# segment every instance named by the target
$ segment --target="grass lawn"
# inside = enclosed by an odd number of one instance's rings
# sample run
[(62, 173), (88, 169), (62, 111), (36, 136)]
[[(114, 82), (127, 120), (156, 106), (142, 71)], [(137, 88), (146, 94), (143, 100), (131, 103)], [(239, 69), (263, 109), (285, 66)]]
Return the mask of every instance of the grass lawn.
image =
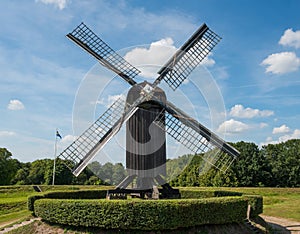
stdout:
[[(262, 195), (264, 200), (264, 215), (279, 217), (300, 221), (300, 188), (198, 188), (196, 189), (217, 190), (222, 190), (242, 192), (241, 193)], [(16, 222), (25, 220), (31, 217), (31, 213), (27, 209), (27, 197), (35, 192), (31, 186), (0, 186), (0, 231), (5, 226), (9, 225)], [(41, 186), (43, 191), (56, 190), (71, 190), (99, 188), (99, 186)], [(181, 188), (185, 190), (190, 188)]]
[[(210, 187), (208, 188), (198, 188), (201, 189), (205, 189), (209, 190), (211, 189), (216, 190), (216, 189), (239, 192), (247, 194), (254, 194), (263, 196), (263, 203), (264, 215), (278, 217), (290, 219), (296, 221), (300, 221), (300, 188), (265, 188), (261, 187), (257, 188), (230, 188), (224, 187), (220, 188)], [(188, 189), (187, 187), (182, 189)]]

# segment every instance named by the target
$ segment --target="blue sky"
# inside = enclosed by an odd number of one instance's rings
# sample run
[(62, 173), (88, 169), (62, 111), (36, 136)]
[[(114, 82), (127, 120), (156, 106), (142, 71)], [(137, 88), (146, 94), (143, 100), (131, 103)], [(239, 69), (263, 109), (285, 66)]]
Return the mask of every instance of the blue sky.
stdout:
[[(67, 39), (65, 35), (83, 21), (107, 43), (125, 57), (134, 65), (143, 69), (148, 63), (158, 71), (168, 56), (181, 46), (196, 29), (204, 22), (222, 38), (209, 58), (176, 93), (166, 91), (170, 100), (220, 135), (228, 141), (251, 141), (260, 146), (264, 144), (280, 142), (293, 138), (300, 138), (300, 76), (300, 4), (299, 0), (289, 1), (229, 1), (204, 0), (186, 1), (124, 1), (34, 0), (2, 0), (0, 4), (0, 18), (2, 23), (0, 29), (0, 117), (0, 147), (4, 147), (13, 153), (13, 157), (24, 162), (44, 158), (53, 158), (54, 150), (55, 131), (57, 127), (64, 138), (58, 143), (61, 151), (82, 129), (74, 124), (78, 120), (93, 121), (117, 95), (126, 94), (127, 84), (118, 78), (111, 79), (113, 75), (101, 68), (94, 59)], [(108, 155), (115, 142), (123, 141), (124, 135), (120, 134), (106, 149)], [(110, 85), (102, 92), (103, 84), (109, 81)], [(134, 48), (143, 48), (134, 54)], [(145, 75), (149, 79), (153, 70)], [(215, 87), (211, 91), (209, 81)]]

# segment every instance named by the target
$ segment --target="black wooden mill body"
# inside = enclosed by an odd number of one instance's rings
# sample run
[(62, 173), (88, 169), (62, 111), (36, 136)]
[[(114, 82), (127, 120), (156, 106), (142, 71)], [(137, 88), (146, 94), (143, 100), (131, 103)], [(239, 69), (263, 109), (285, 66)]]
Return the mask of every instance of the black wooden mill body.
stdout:
[[(166, 176), (166, 134), (164, 130), (154, 124), (155, 119), (159, 118), (159, 115), (164, 115), (164, 109), (153, 100), (150, 99), (146, 102), (140, 104), (137, 112), (126, 122), (126, 168), (129, 176), (136, 176), (136, 189), (147, 189), (152, 188), (156, 183), (152, 180), (158, 176)], [(126, 101), (129, 105), (133, 103), (139, 98), (144, 87), (147, 85), (151, 86), (151, 84), (146, 81), (142, 83), (134, 85), (128, 92)], [(166, 103), (166, 96), (164, 91), (157, 86), (154, 91), (154, 96), (164, 103)]]

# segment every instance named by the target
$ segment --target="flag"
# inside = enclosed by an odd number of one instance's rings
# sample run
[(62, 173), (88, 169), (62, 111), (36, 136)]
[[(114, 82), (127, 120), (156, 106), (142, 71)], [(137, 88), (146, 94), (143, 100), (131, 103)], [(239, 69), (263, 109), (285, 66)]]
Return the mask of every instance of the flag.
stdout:
[(58, 138), (62, 139), (62, 136), (58, 133), (60, 132), (56, 131), (56, 137), (60, 137)]

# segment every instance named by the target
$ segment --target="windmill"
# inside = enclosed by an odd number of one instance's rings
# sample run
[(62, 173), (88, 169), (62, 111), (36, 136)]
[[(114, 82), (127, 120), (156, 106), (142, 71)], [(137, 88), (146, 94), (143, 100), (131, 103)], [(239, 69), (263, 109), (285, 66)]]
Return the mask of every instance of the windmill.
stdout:
[[(158, 76), (153, 83), (145, 82), (138, 83), (133, 79), (141, 72), (112, 49), (82, 22), (70, 33), (66, 36), (94, 57), (104, 66), (114, 72), (132, 86), (128, 92), (126, 100), (121, 98), (117, 100), (86, 130), (68, 147), (58, 156), (65, 161), (74, 175), (78, 176), (95, 156), (120, 129), (122, 125), (126, 123), (126, 168), (128, 175), (114, 190), (109, 190), (108, 194), (119, 194), (138, 193), (142, 197), (147, 193), (153, 192), (153, 186), (161, 184), (162, 188), (158, 191), (161, 197), (180, 197), (179, 191), (173, 188), (165, 181), (166, 171), (166, 133), (196, 154), (203, 153), (204, 160), (225, 172), (232, 162), (240, 154), (237, 150), (228, 144), (214, 133), (167, 100), (165, 93), (158, 85), (164, 81), (175, 91), (210, 52), (221, 38), (204, 24), (192, 35), (158, 72)], [(135, 187), (128, 189), (128, 185), (135, 183)]]

